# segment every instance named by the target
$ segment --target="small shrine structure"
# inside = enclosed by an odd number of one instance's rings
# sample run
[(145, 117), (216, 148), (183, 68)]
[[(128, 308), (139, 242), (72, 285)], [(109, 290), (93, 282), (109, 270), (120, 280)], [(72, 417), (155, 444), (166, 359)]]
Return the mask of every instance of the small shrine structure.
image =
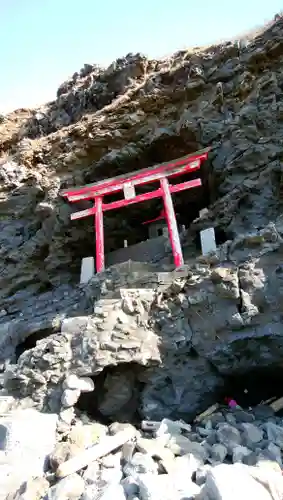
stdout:
[[(69, 188), (61, 191), (60, 195), (72, 203), (84, 200), (93, 200), (93, 207), (71, 214), (71, 220), (81, 219), (89, 216), (93, 216), (94, 220), (96, 243), (96, 269), (97, 273), (103, 271), (105, 266), (104, 239), (103, 213), (112, 210), (160, 197), (163, 199), (163, 209), (159, 218), (165, 217), (168, 229), (168, 235), (170, 240), (175, 266), (178, 267), (182, 266), (184, 262), (174, 207), (171, 194), (198, 187), (202, 185), (200, 178), (190, 180), (177, 184), (170, 184), (170, 179), (198, 170), (202, 162), (207, 159), (210, 148), (206, 148), (178, 159), (151, 167), (79, 187)], [(149, 191), (142, 194), (136, 194), (135, 188), (140, 185), (145, 185), (155, 181), (159, 181), (159, 188), (153, 191)], [(103, 197), (120, 191), (123, 192), (124, 198), (120, 200), (104, 203)]]

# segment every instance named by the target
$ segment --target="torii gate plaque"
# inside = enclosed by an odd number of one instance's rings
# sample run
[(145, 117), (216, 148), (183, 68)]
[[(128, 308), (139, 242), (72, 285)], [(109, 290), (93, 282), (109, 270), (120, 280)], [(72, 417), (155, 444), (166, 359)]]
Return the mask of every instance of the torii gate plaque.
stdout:
[[(155, 166), (94, 183), (79, 187), (62, 190), (60, 194), (70, 202), (75, 202), (83, 200), (94, 200), (94, 207), (71, 214), (71, 220), (78, 219), (93, 215), (95, 219), (96, 247), (96, 272), (103, 272), (105, 264), (104, 241), (103, 212), (120, 208), (129, 205), (160, 197), (163, 198), (164, 211), (168, 227), (168, 232), (171, 244), (174, 261), (176, 267), (183, 265), (183, 258), (175, 213), (171, 195), (170, 194), (201, 186), (201, 180), (200, 178), (173, 185), (169, 183), (169, 178), (176, 177), (199, 169), (202, 161), (206, 160), (210, 149), (211, 148), (207, 148), (181, 158)], [(161, 186), (156, 190), (138, 195), (135, 192), (135, 186), (146, 184), (158, 180)], [(124, 199), (108, 203), (103, 203), (103, 196), (119, 191), (123, 191)]]

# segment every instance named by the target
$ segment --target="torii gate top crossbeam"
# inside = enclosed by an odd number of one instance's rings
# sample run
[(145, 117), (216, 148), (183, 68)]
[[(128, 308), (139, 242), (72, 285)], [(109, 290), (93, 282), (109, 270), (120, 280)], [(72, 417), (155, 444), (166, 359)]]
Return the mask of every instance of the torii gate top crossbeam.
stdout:
[(122, 190), (124, 186), (129, 182), (132, 186), (144, 184), (166, 177), (172, 177), (189, 171), (191, 172), (200, 168), (200, 162), (207, 159), (210, 148), (204, 149), (194, 153), (172, 161), (126, 174), (121, 175), (105, 180), (79, 187), (68, 188), (60, 192), (60, 196), (67, 198), (68, 201), (73, 202), (84, 200), (93, 199), (98, 196), (101, 196)]

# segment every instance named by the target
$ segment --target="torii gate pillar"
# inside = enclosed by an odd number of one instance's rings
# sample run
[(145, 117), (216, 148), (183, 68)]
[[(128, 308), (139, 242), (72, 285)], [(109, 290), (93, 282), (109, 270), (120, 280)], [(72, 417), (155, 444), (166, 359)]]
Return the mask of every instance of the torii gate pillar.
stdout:
[(103, 200), (102, 196), (95, 197), (95, 222), (96, 244), (96, 268), (98, 273), (104, 270), (105, 266), (104, 243), (104, 236), (103, 215), (102, 200)]
[(162, 192), (163, 200), (165, 215), (167, 221), (169, 238), (171, 244), (175, 267), (181, 267), (184, 263), (182, 251), (179, 234), (177, 222), (174, 208), (172, 198), (170, 191), (168, 179), (164, 178), (160, 181)]

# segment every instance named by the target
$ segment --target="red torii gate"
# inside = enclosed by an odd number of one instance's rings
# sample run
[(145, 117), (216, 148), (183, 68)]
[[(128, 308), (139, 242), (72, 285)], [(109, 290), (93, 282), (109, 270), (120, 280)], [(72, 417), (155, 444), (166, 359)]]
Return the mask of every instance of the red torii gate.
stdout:
[[(169, 183), (168, 178), (176, 177), (199, 169), (202, 161), (206, 160), (209, 152), (210, 148), (206, 148), (176, 160), (115, 177), (107, 180), (99, 181), (95, 183), (75, 188), (65, 189), (60, 194), (70, 202), (75, 202), (83, 200), (94, 200), (94, 207), (71, 214), (71, 220), (83, 218), (93, 215), (95, 219), (96, 247), (96, 271), (100, 272), (104, 270), (104, 264), (105, 260), (104, 251), (104, 239), (103, 212), (120, 208), (129, 205), (160, 197), (163, 197), (164, 213), (167, 223), (169, 236), (173, 253), (174, 261), (176, 267), (183, 265), (183, 257), (174, 208), (172, 200), (171, 193), (174, 193), (201, 186), (201, 179), (196, 179), (173, 185)], [(135, 192), (135, 186), (146, 184), (159, 180), (161, 186), (156, 190), (138, 195)], [(124, 194), (124, 199), (108, 203), (103, 203), (103, 197), (112, 193), (122, 191)]]
[(147, 225), (158, 221), (163, 219), (167, 217), (166, 216), (164, 208), (163, 208), (160, 213), (156, 218), (149, 220), (145, 221), (141, 224), (146, 225)]

